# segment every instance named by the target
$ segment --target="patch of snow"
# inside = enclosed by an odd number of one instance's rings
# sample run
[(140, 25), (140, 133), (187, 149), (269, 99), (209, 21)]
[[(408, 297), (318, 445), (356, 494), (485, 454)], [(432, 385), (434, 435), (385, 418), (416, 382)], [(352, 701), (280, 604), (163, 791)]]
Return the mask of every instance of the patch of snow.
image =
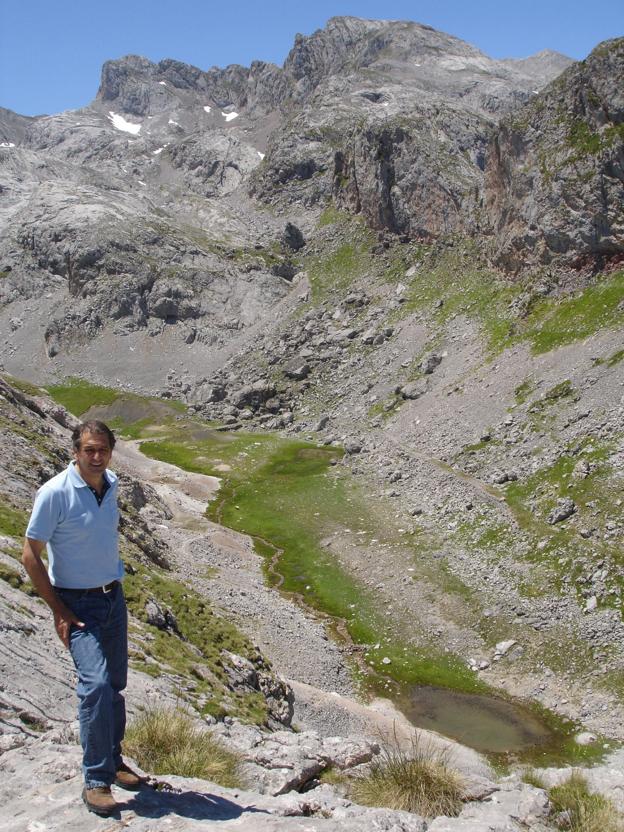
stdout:
[(141, 124), (137, 124), (129, 122), (122, 116), (111, 111), (110, 110), (108, 118), (116, 129), (136, 135), (141, 131)]
[(166, 86), (166, 82), (162, 81), (161, 81), (157, 83), (159, 83), (159, 85), (161, 85)]
[(146, 186), (146, 183), (145, 182), (141, 180), (137, 180), (140, 185), (145, 186)]
[(417, 63), (413, 64), (417, 67), (419, 67), (423, 65), (420, 63)]
[(168, 145), (169, 144), (165, 144), (165, 145), (153, 151), (153, 155), (159, 155)]
[(15, 147), (15, 143), (11, 142), (2, 142), (1, 144), (0, 142), (0, 147), (7, 148), (11, 148)]
[(206, 113), (210, 113), (211, 112), (211, 108), (209, 105), (205, 105), (203, 108)]
[(180, 127), (180, 124), (177, 122), (171, 119), (169, 119), (168, 122), (169, 125), (173, 125), (179, 127)]
[(265, 158), (265, 154), (259, 151), (257, 151), (257, 153), (261, 160)]
[(238, 117), (239, 114), (235, 112), (227, 113), (221, 112), (222, 116), (225, 118), (226, 122), (229, 122)]
[(531, 91), (534, 93), (532, 94), (538, 94), (539, 92), (540, 91), (536, 89), (536, 90)]

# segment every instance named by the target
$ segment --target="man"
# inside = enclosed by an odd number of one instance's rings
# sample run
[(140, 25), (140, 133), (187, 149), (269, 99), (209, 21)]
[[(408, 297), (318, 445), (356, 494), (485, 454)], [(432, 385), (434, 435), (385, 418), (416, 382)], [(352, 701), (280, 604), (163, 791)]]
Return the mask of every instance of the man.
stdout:
[[(23, 553), (23, 563), (37, 591), (51, 608), (58, 636), (71, 653), (78, 675), (77, 689), (85, 787), (82, 796), (88, 810), (104, 817), (115, 813), (118, 807), (111, 793), (112, 783), (127, 789), (138, 789), (142, 781), (124, 763), (120, 754), (125, 728), (125, 704), (121, 692), (126, 686), (128, 661), (127, 642), (127, 613), (121, 583), (123, 568), (118, 547), (117, 476), (107, 469), (115, 443), (113, 432), (101, 421), (89, 421), (77, 426), (72, 435), (74, 461), (39, 489), (27, 529)], [(49, 565), (47, 572), (41, 557), (46, 544)]]

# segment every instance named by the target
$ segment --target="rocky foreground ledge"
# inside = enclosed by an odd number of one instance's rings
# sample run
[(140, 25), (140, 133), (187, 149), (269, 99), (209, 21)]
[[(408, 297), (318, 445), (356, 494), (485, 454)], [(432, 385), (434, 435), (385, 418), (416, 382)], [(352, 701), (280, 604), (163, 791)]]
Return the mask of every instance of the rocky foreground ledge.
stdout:
[[(22, 746), (7, 751), (0, 759), (0, 803), (3, 807), (0, 829), (12, 832), (37, 832), (133, 829), (137, 830), (184, 832), (197, 829), (230, 828), (248, 832), (276, 830), (331, 830), (335, 832), (520, 832), (524, 830), (543, 832), (555, 828), (549, 824), (550, 804), (545, 790), (521, 782), (517, 773), (497, 781), (468, 770), (463, 772), (467, 798), (459, 817), (427, 819), (407, 812), (359, 806), (341, 796), (331, 785), (323, 784), (302, 793), (293, 790), (328, 764), (351, 772), (365, 765), (377, 749), (364, 739), (323, 738), (316, 732), (268, 732), (233, 721), (220, 725), (217, 732), (222, 742), (238, 750), (244, 760), (242, 769), (250, 790), (224, 788), (208, 781), (175, 776), (151, 777), (137, 794), (113, 788), (121, 809), (117, 817), (102, 819), (86, 812), (81, 800), (82, 778), (80, 768), (81, 751), (76, 741), (77, 724), (70, 724), (48, 732)], [(591, 788), (610, 798), (618, 809), (624, 809), (624, 751), (613, 753), (606, 764), (584, 772)], [(546, 785), (553, 786), (569, 776), (570, 769), (547, 769), (539, 772)]]

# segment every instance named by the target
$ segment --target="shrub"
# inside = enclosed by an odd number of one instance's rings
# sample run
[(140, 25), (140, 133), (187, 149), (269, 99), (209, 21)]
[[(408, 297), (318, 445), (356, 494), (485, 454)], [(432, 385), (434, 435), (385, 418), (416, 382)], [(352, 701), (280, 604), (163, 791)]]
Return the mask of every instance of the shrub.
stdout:
[(448, 766), (448, 753), (423, 742), (417, 736), (412, 739), (410, 750), (403, 751), (395, 740), (384, 748), (378, 758), (372, 762), (368, 774), (355, 779), (350, 790), (350, 796), (362, 804), (412, 812), (427, 817), (458, 815), (462, 807), (463, 784), (459, 775)]
[(568, 780), (550, 790), (551, 810), (559, 827), (574, 832), (624, 832), (624, 820), (614, 807), (613, 803), (602, 795), (590, 792), (585, 778), (577, 771), (573, 771)]
[(135, 759), (141, 768), (155, 774), (175, 774), (180, 776), (207, 779), (226, 787), (240, 787), (238, 772), (239, 757), (224, 748), (207, 730), (201, 729), (187, 712), (177, 709), (152, 708), (146, 711), (129, 725), (124, 743), (124, 750)]

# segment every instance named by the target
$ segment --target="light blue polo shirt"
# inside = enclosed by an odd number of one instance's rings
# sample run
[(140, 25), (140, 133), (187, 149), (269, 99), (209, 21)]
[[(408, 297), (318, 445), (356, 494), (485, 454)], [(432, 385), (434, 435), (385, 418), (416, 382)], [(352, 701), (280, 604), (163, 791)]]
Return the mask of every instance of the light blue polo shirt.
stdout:
[(51, 583), (56, 586), (75, 589), (88, 588), (104, 585), (123, 576), (123, 565), (120, 559), (118, 545), (118, 533), (119, 513), (117, 505), (117, 475), (106, 469), (106, 476), (110, 484), (99, 507), (95, 496), (80, 475), (76, 466), (72, 462), (66, 470), (53, 477), (38, 490), (30, 520), (26, 532), (26, 537), (46, 542), (48, 555), (48, 571)]

